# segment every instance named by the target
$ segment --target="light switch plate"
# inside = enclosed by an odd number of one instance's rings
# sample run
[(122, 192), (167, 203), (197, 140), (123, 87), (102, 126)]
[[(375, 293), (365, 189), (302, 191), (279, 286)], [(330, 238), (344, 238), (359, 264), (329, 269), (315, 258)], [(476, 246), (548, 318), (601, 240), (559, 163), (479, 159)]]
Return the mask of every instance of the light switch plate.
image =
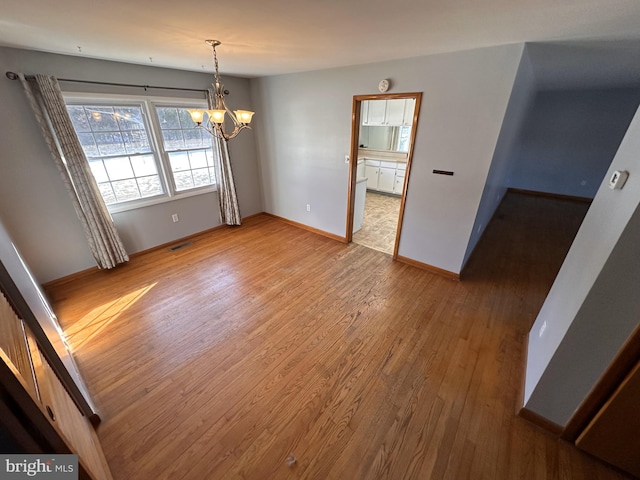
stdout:
[(609, 181), (609, 187), (612, 189), (622, 189), (629, 175), (627, 171), (621, 171), (616, 170), (613, 173)]

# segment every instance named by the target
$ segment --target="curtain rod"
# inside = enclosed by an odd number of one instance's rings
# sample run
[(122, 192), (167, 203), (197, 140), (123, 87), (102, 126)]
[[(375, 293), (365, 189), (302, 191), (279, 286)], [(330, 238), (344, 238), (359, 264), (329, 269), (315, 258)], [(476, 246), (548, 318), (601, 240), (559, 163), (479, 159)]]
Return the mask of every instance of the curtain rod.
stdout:
[[(206, 93), (208, 90), (190, 88), (170, 87), (135, 84), (119, 83), (81, 80), (58, 78), (58, 81), (80, 83), (97, 85), (114, 86), (127, 87), (142, 88), (146, 91), (148, 89), (158, 89), (180, 91), (186, 91)], [(15, 72), (7, 71), (6, 76), (11, 80), (16, 80), (20, 77)], [(24, 77), (28, 79), (33, 79), (35, 76), (30, 75)]]

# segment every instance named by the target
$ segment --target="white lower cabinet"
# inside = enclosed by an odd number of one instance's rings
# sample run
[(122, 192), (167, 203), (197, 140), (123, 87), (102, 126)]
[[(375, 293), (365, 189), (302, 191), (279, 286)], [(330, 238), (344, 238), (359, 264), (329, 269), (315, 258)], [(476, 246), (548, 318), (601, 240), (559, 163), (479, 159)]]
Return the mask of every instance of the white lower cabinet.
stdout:
[(381, 167), (379, 170), (378, 185), (377, 190), (387, 192), (394, 192), (395, 176), (396, 170), (392, 168), (387, 168)]
[(379, 172), (380, 168), (378, 166), (374, 166), (369, 164), (367, 159), (367, 163), (365, 166), (365, 174), (367, 178), (367, 189), (378, 190), (378, 182)]
[(406, 163), (402, 162), (395, 162), (379, 160), (365, 159), (365, 174), (367, 178), (367, 189), (389, 193), (402, 194), (406, 169)]

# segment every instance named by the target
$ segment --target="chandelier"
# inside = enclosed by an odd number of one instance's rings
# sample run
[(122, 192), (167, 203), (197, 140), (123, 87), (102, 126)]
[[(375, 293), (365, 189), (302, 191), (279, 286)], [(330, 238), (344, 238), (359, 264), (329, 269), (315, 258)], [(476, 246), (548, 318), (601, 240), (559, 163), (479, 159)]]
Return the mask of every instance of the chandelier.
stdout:
[[(209, 110), (197, 109), (192, 109), (188, 110), (194, 122), (213, 136), (227, 141), (238, 135), (243, 129), (248, 128), (254, 114), (254, 112), (245, 110), (236, 110), (232, 112), (227, 105), (224, 98), (228, 91), (225, 91), (219, 75), (216, 48), (222, 43), (217, 40), (206, 40), (206, 44), (212, 47), (215, 72), (214, 82), (213, 84), (215, 98), (213, 102), (214, 108)], [(225, 114), (228, 113), (233, 125), (233, 130), (230, 134), (225, 129)]]

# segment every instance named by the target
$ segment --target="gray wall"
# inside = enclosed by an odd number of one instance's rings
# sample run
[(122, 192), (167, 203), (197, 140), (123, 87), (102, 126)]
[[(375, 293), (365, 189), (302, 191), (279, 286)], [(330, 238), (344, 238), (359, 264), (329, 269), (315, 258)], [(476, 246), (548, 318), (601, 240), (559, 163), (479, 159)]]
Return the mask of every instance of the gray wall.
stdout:
[(640, 88), (592, 88), (584, 89), (543, 90), (536, 93), (531, 112), (526, 119), (523, 128), (514, 148), (508, 186), (514, 188), (551, 193), (593, 198), (616, 152), (640, 101)]
[[(255, 79), (251, 80), (254, 107), (263, 118), (257, 132), (265, 211), (341, 236), (345, 236), (348, 172), (344, 157), (349, 152), (352, 96), (359, 94), (375, 93), (378, 80), (389, 77), (392, 85), (390, 93), (424, 91), (417, 132), (399, 255), (456, 273), (460, 271), (524, 46), (519, 44), (336, 69)], [(456, 174), (452, 177), (431, 174), (433, 169), (451, 170)], [(312, 211), (305, 211), (308, 203)]]
[[(640, 284), (640, 178), (638, 155), (640, 148), (640, 109), (633, 120), (580, 228), (555, 281), (529, 334), (525, 395), (525, 407), (563, 426), (609, 364), (640, 319), (640, 298), (637, 291)], [(629, 178), (622, 190), (610, 190), (607, 179), (614, 170), (628, 170)]]
[(502, 126), (487, 178), (469, 242), (465, 253), (464, 264), (466, 263), (481, 237), (507, 190), (507, 176), (512, 164), (516, 140), (519, 136), (525, 120), (530, 112), (535, 92), (535, 80), (534, 71), (528, 53), (528, 47), (525, 46), (511, 94), (506, 114)]
[[(0, 82), (0, 125), (0, 169), (0, 216), (39, 282), (46, 282), (91, 267), (95, 265), (69, 199), (23, 94), (19, 82), (3, 78)], [(6, 48), (0, 48), (0, 63), (3, 71), (50, 74), (62, 78), (206, 89), (212, 78), (211, 74), (197, 73)], [(219, 225), (219, 212), (215, 192), (172, 201), (112, 215), (129, 252), (133, 253)], [(259, 175), (253, 132), (245, 131), (230, 143), (230, 148), (242, 215), (247, 216), (262, 211)], [(232, 107), (252, 109), (248, 79), (224, 77), (225, 87), (231, 91), (229, 98)], [(136, 94), (146, 94), (142, 89), (111, 88), (62, 83), (63, 90)], [(193, 94), (150, 89), (147, 95), (193, 98)], [(179, 213), (180, 222), (171, 222), (171, 213)], [(256, 114), (256, 124), (261, 121), (260, 114)]]

